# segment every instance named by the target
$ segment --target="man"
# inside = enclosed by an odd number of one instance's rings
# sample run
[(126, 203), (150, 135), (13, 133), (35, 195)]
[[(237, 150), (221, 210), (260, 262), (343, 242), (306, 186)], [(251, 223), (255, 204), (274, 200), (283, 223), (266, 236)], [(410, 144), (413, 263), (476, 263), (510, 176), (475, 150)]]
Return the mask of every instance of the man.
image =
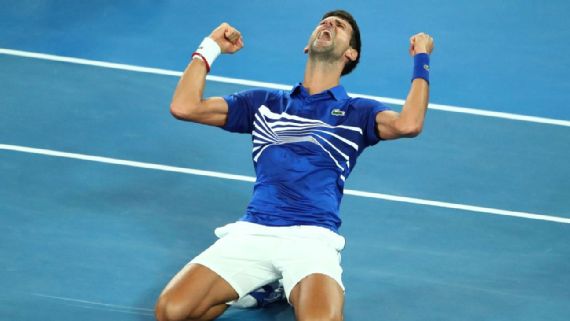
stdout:
[(429, 56), (433, 48), (433, 38), (422, 33), (411, 36), (409, 50), (415, 62), (411, 88), (401, 113), (394, 112), (374, 100), (350, 98), (339, 84), (340, 77), (354, 69), (360, 58), (360, 34), (356, 22), (348, 12), (338, 10), (327, 13), (312, 33), (305, 51), (308, 56), (303, 82), (294, 87), (292, 91), (250, 90), (223, 97), (202, 98), (206, 75), (218, 53), (235, 53), (244, 46), (240, 32), (226, 23), (221, 24), (202, 43), (180, 80), (173, 97), (171, 111), (175, 118), (220, 127), (229, 131), (253, 134), (253, 159), (257, 177), (252, 199), (244, 217), (239, 221), (215, 230), (219, 240), (182, 269), (165, 288), (157, 303), (156, 316), (159, 321), (186, 320), (213, 320), (224, 312), (231, 302), (266, 284), (282, 279), (285, 292), (298, 320), (343, 320), (344, 287), (341, 279), (340, 252), (344, 246), (344, 238), (337, 233), (341, 222), (338, 213), (345, 180), (355, 166), (356, 159), (363, 149), (383, 140), (417, 136), (421, 131), (428, 103), (429, 81)]

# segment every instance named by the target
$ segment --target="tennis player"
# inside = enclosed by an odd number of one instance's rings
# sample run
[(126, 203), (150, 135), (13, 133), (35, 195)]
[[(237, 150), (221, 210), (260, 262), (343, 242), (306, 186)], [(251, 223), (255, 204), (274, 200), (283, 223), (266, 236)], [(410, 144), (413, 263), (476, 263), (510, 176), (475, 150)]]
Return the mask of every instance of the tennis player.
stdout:
[(262, 89), (247, 90), (222, 97), (203, 98), (206, 76), (218, 54), (234, 54), (245, 45), (239, 30), (226, 23), (222, 24), (203, 40), (181, 78), (175, 91), (171, 105), (171, 113), (178, 119), (219, 127), (231, 132), (251, 134), (253, 142), (252, 159), (257, 174), (252, 198), (243, 217), (236, 222), (216, 229), (218, 240), (184, 267), (165, 287), (156, 304), (156, 316), (159, 321), (188, 320), (213, 320), (224, 312), (231, 303), (259, 288), (281, 279), (285, 294), (294, 311), (297, 320), (343, 320), (344, 288), (341, 276), (340, 253), (346, 241), (339, 233), (340, 222), (339, 209), (345, 182), (355, 166), (357, 158), (364, 149), (383, 140), (417, 136), (422, 130), (429, 97), (429, 56), (433, 49), (433, 38), (422, 32), (411, 37), (409, 51), (414, 61), (411, 88), (401, 112), (396, 112), (374, 100), (350, 97), (339, 83), (341, 76), (350, 73), (358, 64), (361, 53), (360, 33), (355, 19), (346, 11), (339, 10), (326, 13), (311, 34), (304, 52), (308, 55), (303, 81), (289, 91)]

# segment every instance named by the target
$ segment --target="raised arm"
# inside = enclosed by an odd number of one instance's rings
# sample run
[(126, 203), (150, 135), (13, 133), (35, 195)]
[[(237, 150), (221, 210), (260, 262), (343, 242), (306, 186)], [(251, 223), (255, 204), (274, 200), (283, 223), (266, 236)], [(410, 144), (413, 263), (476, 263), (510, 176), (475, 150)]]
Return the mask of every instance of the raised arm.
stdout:
[[(420, 73), (415, 72), (411, 87), (401, 112), (387, 111), (381, 112), (376, 115), (376, 121), (378, 134), (381, 138), (386, 140), (407, 137), (414, 137), (420, 134), (422, 130), (429, 99), (429, 83), (425, 76), (429, 70), (429, 60), (427, 65), (425, 62), (429, 57), (415, 56), (421, 54), (430, 55), (434, 48), (433, 38), (423, 32), (410, 37), (410, 55), (414, 56), (416, 65), (415, 68), (420, 68)], [(422, 75), (422, 68), (426, 68)]]
[[(170, 108), (172, 115), (178, 119), (214, 126), (223, 126), (226, 122), (228, 110), (228, 106), (225, 100), (220, 97), (203, 98), (206, 76), (209, 71), (210, 66), (217, 55), (213, 54), (213, 58), (205, 54), (194, 54), (193, 58), (185, 70), (179, 81), (173, 96)], [(208, 37), (216, 43), (207, 40), (203, 42), (198, 51), (204, 50), (208, 53), (217, 50), (216, 45), (218, 46), (221, 53), (233, 54), (243, 47), (243, 40), (239, 31), (226, 23), (222, 23)]]

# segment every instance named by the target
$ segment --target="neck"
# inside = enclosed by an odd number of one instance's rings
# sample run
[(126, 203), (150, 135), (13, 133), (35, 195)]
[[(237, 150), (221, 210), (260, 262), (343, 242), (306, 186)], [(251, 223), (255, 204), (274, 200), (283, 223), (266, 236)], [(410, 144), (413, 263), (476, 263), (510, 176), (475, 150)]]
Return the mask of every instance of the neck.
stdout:
[(308, 91), (310, 95), (316, 94), (339, 85), (341, 72), (343, 67), (338, 64), (324, 61), (320, 61), (309, 58), (306, 67), (304, 76), (303, 85)]

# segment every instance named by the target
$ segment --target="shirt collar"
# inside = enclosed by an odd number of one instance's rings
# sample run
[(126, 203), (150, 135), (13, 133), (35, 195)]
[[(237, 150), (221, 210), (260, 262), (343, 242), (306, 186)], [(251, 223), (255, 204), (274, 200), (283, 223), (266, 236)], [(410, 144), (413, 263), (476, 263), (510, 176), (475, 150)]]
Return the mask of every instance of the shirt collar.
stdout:
[[(322, 95), (323, 93), (327, 93), (332, 96), (335, 100), (342, 100), (350, 98), (346, 92), (346, 91), (342, 85), (338, 85), (316, 95)], [(292, 96), (299, 94), (303, 95), (302, 96), (306, 97), (310, 96), (308, 92), (302, 84), (303, 83), (298, 83), (292, 88), (291, 93)]]
[(333, 96), (336, 100), (341, 100), (348, 99), (349, 97), (346, 91), (342, 85), (338, 85), (328, 90)]

